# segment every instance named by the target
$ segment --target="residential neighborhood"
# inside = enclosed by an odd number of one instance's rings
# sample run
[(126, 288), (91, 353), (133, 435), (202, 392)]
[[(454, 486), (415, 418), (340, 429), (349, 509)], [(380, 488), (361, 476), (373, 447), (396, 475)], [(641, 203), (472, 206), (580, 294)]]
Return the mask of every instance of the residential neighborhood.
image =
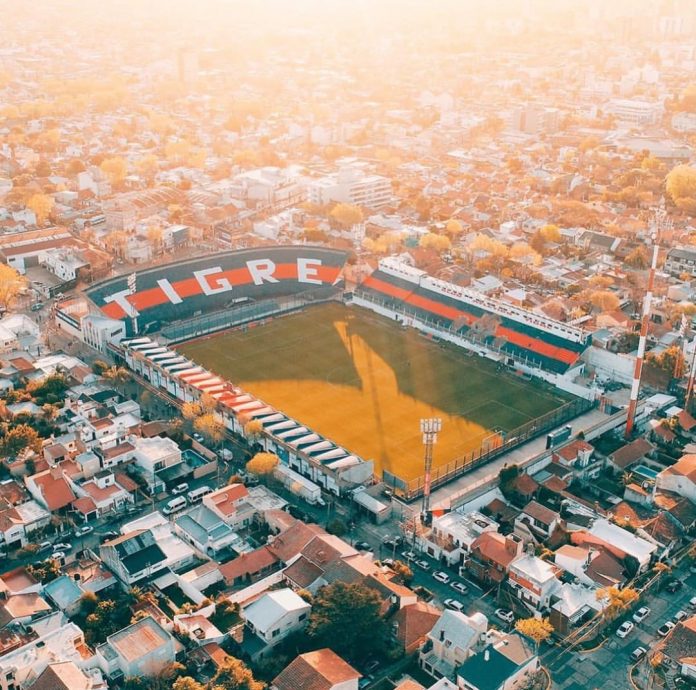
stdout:
[(433, 2), (281, 2), (37, 0), (3, 7), (0, 41), (0, 690), (674, 690), (696, 687), (696, 6), (688, 0)]

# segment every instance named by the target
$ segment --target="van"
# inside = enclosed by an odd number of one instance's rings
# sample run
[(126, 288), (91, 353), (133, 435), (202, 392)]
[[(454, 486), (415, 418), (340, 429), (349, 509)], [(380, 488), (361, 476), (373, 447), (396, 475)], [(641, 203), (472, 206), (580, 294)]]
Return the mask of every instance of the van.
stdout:
[(186, 507), (187, 503), (187, 498), (180, 496), (176, 498), (169, 501), (164, 507), (161, 511), (166, 515), (170, 515)]
[(187, 495), (188, 501), (192, 504), (196, 503), (202, 500), (204, 496), (212, 493), (212, 489), (208, 486), (202, 486), (200, 487), (189, 491)]

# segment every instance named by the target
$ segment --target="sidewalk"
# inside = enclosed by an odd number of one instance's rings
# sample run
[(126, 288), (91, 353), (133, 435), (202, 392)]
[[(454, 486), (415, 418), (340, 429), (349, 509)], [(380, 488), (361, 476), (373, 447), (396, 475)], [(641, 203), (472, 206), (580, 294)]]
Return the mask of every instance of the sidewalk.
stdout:
[[(492, 480), (497, 480), (498, 473), (503, 466), (515, 464), (523, 465), (536, 456), (540, 455), (546, 449), (546, 433), (500, 456), (486, 465), (481, 466), (440, 488), (432, 492), (431, 499), (431, 505), (435, 508), (449, 508), (453, 500), (459, 498)], [(595, 408), (574, 419), (570, 422), (574, 435), (608, 419), (608, 415)]]

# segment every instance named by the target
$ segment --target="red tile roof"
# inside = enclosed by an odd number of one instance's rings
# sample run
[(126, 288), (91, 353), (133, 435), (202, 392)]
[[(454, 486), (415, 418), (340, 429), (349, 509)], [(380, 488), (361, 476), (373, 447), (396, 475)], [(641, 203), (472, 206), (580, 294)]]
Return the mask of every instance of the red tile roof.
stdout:
[(359, 679), (362, 675), (330, 649), (322, 649), (300, 655), (274, 679), (273, 686), (279, 690), (330, 690), (338, 685)]
[(247, 575), (253, 575), (278, 563), (278, 559), (273, 554), (267, 546), (263, 546), (253, 551), (242, 555), (218, 567), (223, 576), (227, 584), (231, 584), (238, 578)]

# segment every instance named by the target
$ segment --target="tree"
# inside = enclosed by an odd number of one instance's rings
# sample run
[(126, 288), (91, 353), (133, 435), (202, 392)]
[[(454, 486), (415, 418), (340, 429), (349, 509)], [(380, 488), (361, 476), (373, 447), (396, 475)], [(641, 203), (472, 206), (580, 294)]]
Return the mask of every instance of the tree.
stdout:
[(517, 631), (534, 641), (536, 651), (538, 651), (539, 645), (550, 637), (555, 630), (548, 619), (527, 618), (519, 620), (514, 624)]
[(213, 413), (206, 413), (194, 419), (193, 428), (212, 444), (215, 445), (219, 444), (223, 438), (223, 431), (222, 426), (217, 420)]
[(277, 456), (271, 453), (263, 452), (258, 453), (246, 463), (246, 471), (252, 474), (259, 475), (268, 475), (272, 473), (280, 461)]
[(628, 587), (621, 589), (615, 586), (598, 589), (595, 594), (597, 601), (601, 602), (606, 604), (603, 614), (606, 619), (611, 620), (615, 618), (628, 608), (634, 602), (638, 599), (639, 595), (636, 590)]
[(120, 157), (112, 157), (104, 160), (100, 166), (101, 171), (106, 175), (112, 185), (116, 186), (121, 184), (125, 178), (127, 173), (127, 165), (125, 160)]
[(458, 220), (454, 219), (450, 219), (445, 226), (445, 232), (453, 239), (457, 237), (462, 234), (463, 230), (463, 226)]
[(11, 457), (15, 457), (27, 447), (37, 453), (41, 452), (42, 441), (35, 429), (26, 424), (19, 424), (8, 431), (0, 444), (3, 455)]
[(344, 536), (347, 532), (347, 527), (345, 523), (339, 518), (334, 518), (328, 522), (326, 526), (327, 533), (340, 537)]
[(136, 171), (147, 180), (150, 181), (154, 178), (159, 169), (159, 162), (157, 157), (151, 154), (149, 154), (138, 160), (135, 164)]
[(117, 388), (117, 390), (124, 391), (127, 385), (131, 380), (131, 375), (129, 371), (123, 367), (119, 366), (112, 366), (104, 372), (103, 377)]
[(626, 264), (634, 268), (643, 269), (647, 268), (648, 264), (648, 256), (644, 246), (638, 246), (631, 252), (627, 256), (625, 260)]
[(199, 402), (192, 401), (183, 403), (181, 410), (182, 415), (185, 420), (191, 421), (201, 415), (203, 411)]
[(604, 290), (595, 290), (590, 295), (590, 301), (593, 307), (603, 312), (609, 312), (617, 310), (619, 308), (620, 302), (618, 298), (614, 293)]
[(262, 433), (263, 429), (263, 425), (260, 420), (252, 419), (244, 424), (244, 434), (246, 438), (250, 440), (255, 439)]
[(264, 690), (264, 684), (254, 679), (252, 672), (242, 661), (234, 657), (228, 657), (218, 670), (210, 683), (211, 690)]
[(92, 364), (92, 371), (97, 375), (102, 376), (109, 367), (107, 363), (99, 359), (95, 359)]
[(676, 376), (679, 372), (683, 372), (685, 364), (682, 351), (679, 346), (671, 346), (659, 354), (655, 354), (651, 352), (647, 354), (646, 359), (650, 363), (668, 373), (672, 376)]
[(339, 203), (331, 211), (330, 215), (336, 222), (345, 227), (351, 227), (361, 222), (364, 217), (360, 208), (351, 204)]
[(217, 409), (217, 400), (211, 395), (207, 393), (203, 393), (198, 401), (203, 414), (213, 412)]
[(540, 235), (544, 242), (555, 243), (559, 243), (562, 238), (560, 231), (557, 225), (553, 224), (546, 224), (539, 231)]
[(451, 248), (451, 242), (448, 236), (432, 233), (427, 233), (422, 235), (419, 241), (419, 246), (424, 249), (432, 249), (437, 252), (440, 253), (447, 251)]
[(318, 645), (328, 647), (351, 663), (362, 662), (369, 655), (379, 654), (385, 649), (388, 637), (387, 625), (380, 615), (381, 599), (376, 591), (358, 583), (348, 584), (338, 581), (320, 589), (315, 597), (307, 631), (311, 639)]
[(172, 690), (206, 690), (205, 686), (189, 676), (182, 676), (175, 681), (172, 686)]
[(412, 580), (414, 575), (412, 569), (405, 563), (399, 560), (396, 560), (391, 567), (404, 584), (408, 586)]
[(26, 279), (22, 276), (13, 268), (5, 264), (0, 264), (0, 307), (6, 310), (11, 309), (17, 297), (26, 285)]
[(683, 164), (674, 167), (668, 174), (666, 178), (666, 190), (674, 203), (683, 198), (696, 199), (696, 168)]
[(539, 253), (533, 249), (530, 245), (525, 242), (515, 242), (509, 250), (509, 255), (511, 259), (519, 261), (523, 263), (531, 263), (535, 265), (539, 265), (542, 259)]
[(45, 223), (54, 207), (54, 198), (45, 194), (38, 193), (33, 195), (27, 200), (26, 205), (35, 214), (37, 225), (42, 225)]

